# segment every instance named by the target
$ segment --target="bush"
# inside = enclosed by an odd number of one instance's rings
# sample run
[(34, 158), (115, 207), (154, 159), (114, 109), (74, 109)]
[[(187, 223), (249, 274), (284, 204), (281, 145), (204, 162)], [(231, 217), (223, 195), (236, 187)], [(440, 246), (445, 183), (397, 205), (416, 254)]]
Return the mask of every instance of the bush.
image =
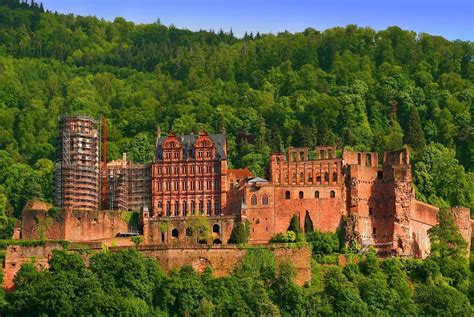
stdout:
[(340, 239), (336, 233), (323, 233), (318, 231), (314, 231), (310, 232), (306, 235), (306, 240), (311, 243), (312, 247), (313, 255), (320, 255), (329, 254), (340, 251)]
[(297, 235), (295, 232), (291, 231), (287, 231), (286, 233), (278, 233), (272, 237), (271, 242), (276, 243), (280, 243), (297, 242)]

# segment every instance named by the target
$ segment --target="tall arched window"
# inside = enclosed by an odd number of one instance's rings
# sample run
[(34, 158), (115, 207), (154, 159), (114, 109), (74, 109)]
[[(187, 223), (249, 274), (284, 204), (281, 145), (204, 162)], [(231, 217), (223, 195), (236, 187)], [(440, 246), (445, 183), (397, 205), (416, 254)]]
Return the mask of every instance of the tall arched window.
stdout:
[(262, 205), (268, 205), (269, 203), (269, 198), (267, 194), (265, 192), (262, 197)]
[(285, 194), (285, 199), (290, 199), (291, 197), (290, 191), (286, 191)]
[(303, 199), (304, 198), (304, 194), (303, 191), (300, 191), (299, 194), (299, 199)]
[(179, 216), (179, 202), (177, 201), (175, 201), (174, 215), (177, 216)]
[(191, 210), (191, 213), (194, 214), (196, 210), (196, 205), (194, 200), (192, 200), (191, 203), (191, 208), (190, 206)]
[(331, 190), (330, 193), (330, 198), (335, 198), (336, 195), (334, 190)]
[(207, 202), (207, 214), (210, 215), (211, 215), (212, 209), (212, 202), (213, 201), (209, 200)]
[(166, 203), (166, 216), (171, 216), (171, 205), (169, 201), (167, 202)]
[(254, 193), (251, 197), (251, 205), (257, 205), (257, 197)]
[(315, 191), (315, 198), (320, 198), (320, 192), (319, 191)]
[(367, 167), (371, 167), (372, 166), (372, 162), (371, 158), (372, 158), (370, 153), (367, 153), (366, 156), (366, 162), (365, 162)]
[(183, 216), (187, 216), (187, 203), (188, 202), (184, 201), (182, 203), (182, 208)]

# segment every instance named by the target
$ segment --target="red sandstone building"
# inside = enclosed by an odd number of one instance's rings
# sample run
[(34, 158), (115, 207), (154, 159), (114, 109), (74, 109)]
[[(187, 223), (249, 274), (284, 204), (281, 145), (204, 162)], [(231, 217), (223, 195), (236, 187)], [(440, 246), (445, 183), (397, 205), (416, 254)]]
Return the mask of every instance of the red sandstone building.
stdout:
[[(377, 153), (345, 151), (338, 152), (335, 146), (320, 146), (312, 150), (305, 148), (289, 148), (286, 153), (274, 153), (269, 160), (269, 180), (253, 176), (248, 169), (227, 169), (227, 149), (225, 135), (202, 133), (187, 135), (169, 134), (163, 137), (158, 129), (154, 159), (151, 164), (134, 164), (125, 158), (108, 163), (105, 173), (98, 168), (99, 139), (95, 121), (87, 117), (77, 116), (62, 119), (61, 145), (56, 176), (56, 204), (68, 210), (68, 224), (51, 233), (53, 238), (80, 240), (97, 240), (109, 238), (125, 228), (126, 224), (118, 224), (116, 218), (104, 219), (109, 211), (97, 211), (99, 202), (99, 187), (106, 186), (106, 205), (101, 209), (114, 210), (142, 210), (140, 230), (146, 244), (191, 244), (196, 242), (188, 226), (189, 217), (198, 214), (207, 217), (210, 223), (214, 243), (228, 243), (235, 223), (246, 220), (250, 223), (250, 243), (268, 243), (275, 234), (286, 231), (293, 216), (298, 216), (302, 230), (308, 226), (320, 231), (333, 232), (340, 229), (363, 247), (374, 246), (382, 254), (426, 257), (431, 247), (427, 230), (437, 223), (438, 208), (415, 200), (408, 149), (384, 153), (381, 165)], [(468, 243), (472, 226), (469, 220), (469, 209), (456, 209), (456, 219), (463, 219), (460, 225)], [(36, 231), (28, 213), (24, 213), (23, 238), (34, 237)], [(98, 175), (108, 175), (101, 184)], [(57, 238), (54, 232), (61, 232)]]

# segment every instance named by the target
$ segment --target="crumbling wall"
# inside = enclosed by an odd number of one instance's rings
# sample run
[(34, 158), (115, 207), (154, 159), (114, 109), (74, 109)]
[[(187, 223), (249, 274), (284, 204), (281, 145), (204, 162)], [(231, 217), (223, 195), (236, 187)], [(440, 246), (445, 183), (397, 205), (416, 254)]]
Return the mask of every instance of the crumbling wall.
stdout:
[(135, 224), (131, 223), (129, 218), (134, 214), (130, 212), (90, 210), (69, 210), (59, 210), (53, 214), (47, 211), (23, 211), (22, 220), (21, 238), (27, 240), (38, 239), (59, 240), (61, 239), (75, 241), (90, 241), (114, 238), (120, 232), (138, 231), (138, 222)]
[(467, 243), (467, 248), (469, 254), (470, 252), (471, 240), (472, 234), (472, 230), (473, 220), (471, 220), (470, 215), (470, 210), (469, 208), (459, 207), (455, 207), (450, 209), (454, 217), (456, 224), (459, 229), (461, 234), (466, 241)]

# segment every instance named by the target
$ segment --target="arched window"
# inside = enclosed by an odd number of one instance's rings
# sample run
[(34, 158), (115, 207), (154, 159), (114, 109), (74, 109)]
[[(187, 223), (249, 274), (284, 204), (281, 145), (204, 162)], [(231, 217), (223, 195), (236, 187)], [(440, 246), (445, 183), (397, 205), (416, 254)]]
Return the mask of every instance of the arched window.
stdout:
[(338, 178), (338, 176), (337, 172), (333, 172), (333, 182), (337, 182)]
[(358, 165), (361, 165), (361, 153), (358, 153), (357, 158), (358, 156)]
[(191, 213), (194, 214), (196, 210), (196, 205), (194, 200), (192, 200), (191, 203)]
[(315, 198), (320, 198), (320, 192), (319, 191), (315, 191), (315, 196), (314, 194)]
[(183, 200), (182, 205), (183, 216), (187, 216), (187, 203), (188, 202), (184, 201)]
[(291, 197), (290, 191), (286, 191), (285, 194), (285, 199), (290, 199)]
[(179, 238), (179, 230), (177, 229), (173, 229), (172, 232), (172, 237), (175, 238)]
[(300, 191), (299, 194), (299, 199), (303, 199), (304, 198), (304, 194), (303, 191)]
[(213, 242), (213, 244), (222, 244), (222, 241), (219, 239), (214, 239)]
[(330, 198), (335, 198), (336, 195), (334, 190), (331, 190), (330, 193)]
[(210, 215), (211, 215), (212, 209), (212, 203), (210, 199), (208, 202), (207, 200), (207, 214)]
[(212, 231), (214, 232), (212, 233), (218, 233), (220, 232), (220, 228), (218, 224), (214, 224), (213, 227)]
[(187, 227), (189, 228), (186, 228), (186, 233), (185, 233), (187, 237), (191, 237), (193, 233), (193, 231), (191, 227)]
[(254, 193), (251, 197), (251, 205), (257, 205), (257, 197)]
[(324, 179), (327, 183), (329, 180), (329, 174), (330, 173), (326, 172), (324, 174)]
[(265, 192), (262, 197), (262, 205), (268, 205), (269, 203), (269, 199), (267, 194)]
[(175, 201), (174, 215), (177, 216), (179, 216), (179, 202), (177, 201)]
[(300, 182), (304, 182), (304, 172), (301, 172), (300, 175)]
[(370, 153), (367, 153), (366, 156), (366, 165), (367, 167), (371, 167), (372, 165), (372, 163), (371, 158), (372, 158)]

